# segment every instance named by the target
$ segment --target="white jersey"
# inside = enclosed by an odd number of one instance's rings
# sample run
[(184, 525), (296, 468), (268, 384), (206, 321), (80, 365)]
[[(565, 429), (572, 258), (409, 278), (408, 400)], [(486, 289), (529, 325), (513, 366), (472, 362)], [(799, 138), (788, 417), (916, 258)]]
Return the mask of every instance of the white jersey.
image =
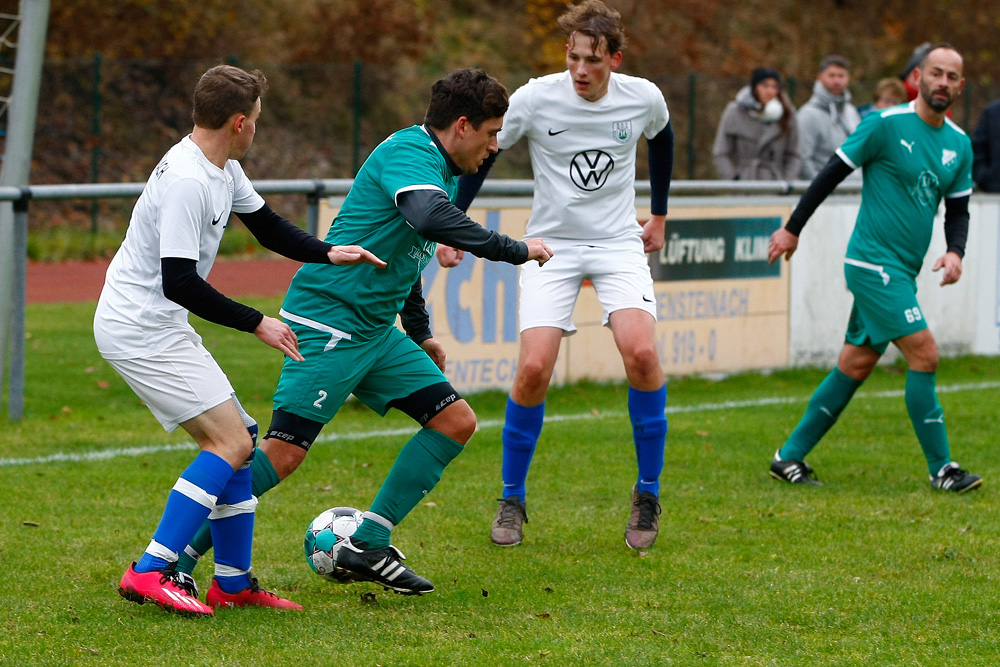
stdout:
[(534, 178), (533, 207), (525, 236), (548, 239), (612, 241), (641, 235), (641, 228), (637, 223), (634, 191), (636, 150), (639, 134), (653, 138), (667, 125), (669, 114), (663, 95), (654, 84), (644, 79), (611, 72), (607, 94), (595, 102), (586, 101), (575, 92), (570, 72), (566, 71), (531, 80), (513, 93), (498, 140), (500, 149), (509, 148), (522, 137), (527, 137)]
[(256, 211), (264, 205), (264, 199), (256, 192), (237, 160), (228, 160), (223, 170), (211, 163), (189, 135), (170, 149), (155, 168), (135, 206), (124, 241), (110, 264), (95, 316), (95, 335), (100, 353), (107, 359), (135, 358), (158, 350), (162, 342), (164, 328), (174, 326), (189, 327), (187, 310), (163, 295), (160, 258), (169, 257), (197, 260), (197, 274), (206, 280), (212, 267), (231, 212), (243, 213)]

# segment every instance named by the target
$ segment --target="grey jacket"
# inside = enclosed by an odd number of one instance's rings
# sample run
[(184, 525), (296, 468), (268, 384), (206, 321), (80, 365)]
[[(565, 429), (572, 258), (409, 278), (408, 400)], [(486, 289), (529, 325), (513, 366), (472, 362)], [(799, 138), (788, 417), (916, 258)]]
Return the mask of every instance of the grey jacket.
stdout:
[(857, 127), (861, 120), (859, 113), (851, 102), (850, 92), (845, 90), (842, 96), (834, 96), (817, 80), (814, 85), (812, 97), (800, 108), (797, 115), (800, 134), (800, 153), (802, 161), (801, 178), (809, 180), (813, 179), (844, 141)]
[(713, 160), (720, 177), (729, 180), (795, 180), (800, 172), (799, 146), (799, 136), (795, 117), (791, 118), (787, 135), (782, 133), (781, 123), (777, 121), (767, 122), (759, 118), (760, 106), (747, 85), (738, 92), (735, 100), (726, 105), (718, 127), (713, 148)]

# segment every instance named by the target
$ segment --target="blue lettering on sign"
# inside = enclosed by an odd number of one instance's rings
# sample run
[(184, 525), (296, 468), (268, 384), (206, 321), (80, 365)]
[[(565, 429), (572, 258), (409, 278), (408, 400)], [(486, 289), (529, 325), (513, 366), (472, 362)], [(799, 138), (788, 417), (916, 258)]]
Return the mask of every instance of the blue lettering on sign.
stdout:
[[(498, 284), (503, 284), (503, 297), (502, 306), (503, 320), (502, 341), (513, 342), (517, 340), (517, 317), (518, 269), (514, 265), (487, 261), (484, 268), (483, 303), (483, 324), (482, 341), (488, 343), (496, 342), (497, 337)], [(499, 232), (500, 211), (487, 211), (487, 229)]]
[(487, 357), (489, 358), (461, 360), (446, 360), (445, 375), (456, 385), (474, 385), (478, 384), (497, 385), (512, 385), (517, 365), (516, 359)]
[[(498, 326), (502, 342), (517, 342), (517, 330), (518, 267), (506, 263), (486, 261), (484, 266), (482, 296), (482, 322), (481, 343), (497, 343)], [(467, 252), (465, 257), (459, 265), (445, 272), (445, 307), (448, 326), (453, 337), (460, 343), (467, 344), (475, 341), (477, 337), (476, 328), (470, 310), (462, 305), (461, 298), (463, 286), (471, 280), (478, 259)], [(439, 265), (432, 261), (423, 272), (423, 288), (425, 294), (429, 293), (440, 271)], [(492, 231), (499, 231), (500, 221), (500, 210), (487, 211), (486, 227)], [(427, 308), (430, 319), (431, 331), (437, 331), (432, 304), (428, 304)], [(500, 316), (503, 320), (502, 324), (497, 321)]]
[(735, 288), (726, 290), (697, 290), (673, 292), (664, 292), (656, 294), (657, 304), (657, 321), (693, 319), (704, 319), (728, 317), (743, 317), (749, 313), (749, 288)]
[(462, 285), (470, 280), (474, 269), (474, 257), (469, 256), (456, 267), (449, 270), (446, 285), (446, 309), (450, 330), (455, 339), (461, 343), (469, 343), (475, 339), (475, 330), (469, 309), (461, 306), (460, 297)]

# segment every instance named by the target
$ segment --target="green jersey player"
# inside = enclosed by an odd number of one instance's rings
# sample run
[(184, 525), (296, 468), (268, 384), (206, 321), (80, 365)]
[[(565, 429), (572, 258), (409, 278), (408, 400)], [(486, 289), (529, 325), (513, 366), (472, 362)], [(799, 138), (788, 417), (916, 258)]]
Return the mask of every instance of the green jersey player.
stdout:
[(831, 427), (891, 342), (898, 347), (908, 363), (904, 402), (927, 461), (932, 488), (962, 493), (980, 487), (982, 479), (961, 469), (951, 458), (942, 409), (936, 395), (937, 347), (916, 298), (915, 279), (929, 247), (934, 219), (942, 197), (945, 201), (946, 253), (936, 261), (933, 271), (944, 270), (942, 285), (954, 284), (960, 278), (969, 222), (968, 202), (972, 187), (972, 153), (970, 139), (945, 114), (964, 87), (962, 56), (952, 47), (943, 43), (928, 49), (919, 68), (919, 95), (913, 102), (868, 115), (812, 182), (785, 227), (771, 237), (769, 259), (772, 263), (783, 255), (788, 259), (798, 246), (798, 236), (811, 214), (836, 185), (859, 166), (864, 174), (861, 209), (845, 257), (845, 278), (854, 300), (843, 347), (836, 367), (815, 391), (800, 423), (771, 461), (771, 476), (792, 483), (818, 484), (812, 469), (803, 459)]
[[(541, 239), (518, 241), (480, 226), (452, 204), (459, 174), (476, 172), (486, 157), (497, 151), (497, 138), (509, 100), (503, 85), (479, 69), (456, 70), (434, 84), (424, 124), (399, 130), (381, 143), (365, 161), (326, 239), (356, 238), (387, 263), (375, 271), (315, 271), (304, 265), (292, 279), (281, 313), (297, 336), (302, 360), (284, 364), (275, 394), (273, 419), (253, 465), (253, 495), (259, 496), (297, 469), (320, 432), (351, 393), (382, 416), (393, 407), (411, 416), (422, 428), (404, 445), (364, 520), (338, 556), (337, 566), (405, 595), (433, 592), (433, 584), (401, 563), (404, 555), (390, 543), (390, 531), (434, 488), (447, 464), (461, 452), (476, 429), (475, 414), (443, 375), (445, 352), (432, 336), (421, 292), (420, 273), (434, 254), (438, 240), (490, 260), (521, 264), (531, 259), (544, 264), (553, 253)], [(207, 549), (207, 536), (202, 534), (188, 547), (187, 557), (195, 559)], [(406, 334), (395, 327), (396, 314), (400, 315)]]

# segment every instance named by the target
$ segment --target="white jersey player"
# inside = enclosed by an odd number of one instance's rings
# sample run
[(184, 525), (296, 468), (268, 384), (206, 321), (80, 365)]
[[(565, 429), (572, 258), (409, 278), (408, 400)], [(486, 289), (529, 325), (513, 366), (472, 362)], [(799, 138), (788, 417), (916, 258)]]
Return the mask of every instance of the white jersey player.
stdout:
[[(567, 38), (566, 53), (567, 71), (534, 79), (513, 93), (498, 141), (501, 150), (527, 138), (534, 177), (534, 200), (526, 236), (542, 238), (555, 252), (545, 267), (523, 266), (520, 278), (520, 353), (503, 432), (503, 496), (490, 534), (493, 542), (504, 547), (520, 543), (526, 519), (525, 480), (542, 424), (545, 398), (563, 336), (575, 333), (572, 314), (583, 280), (590, 280), (603, 307), (603, 323), (610, 326), (624, 363), (630, 387), (628, 400), (639, 472), (631, 496), (632, 509), (624, 536), (628, 546), (641, 550), (652, 545), (658, 532), (658, 495), (667, 426), (665, 415), (666, 388), (654, 335), (656, 313), (652, 279), (645, 254), (663, 247), (666, 209), (673, 155), (673, 135), (664, 96), (652, 82), (615, 72), (621, 62), (624, 37), (619, 14), (597, 0), (587, 0), (570, 8), (558, 21)], [(652, 218), (637, 222), (634, 191), (636, 147), (640, 134), (648, 139)], [(465, 209), (475, 196), (491, 163), (486, 163), (477, 175), (461, 179), (457, 206)], [(441, 266), (455, 266), (463, 253), (447, 247), (438, 249)]]
[[(175, 482), (158, 526), (142, 557), (125, 572), (118, 589), (123, 598), (140, 603), (149, 602), (184, 615), (211, 615), (216, 606), (260, 606), (299, 610), (301, 606), (261, 589), (250, 575), (254, 511), (250, 465), (266, 465), (266, 457), (254, 458), (257, 424), (239, 405), (229, 381), (186, 318), (189, 312), (216, 323), (255, 334), (261, 341), (300, 361), (295, 333), (284, 323), (225, 297), (206, 282), (231, 212), (235, 212), (264, 247), (302, 262), (385, 264), (358, 246), (337, 247), (314, 238), (272, 211), (256, 191), (238, 163), (252, 144), (266, 80), (263, 74), (224, 65), (206, 71), (194, 90), (193, 132), (170, 150), (153, 171), (135, 207), (125, 239), (110, 266), (94, 320), (94, 333), (100, 352), (145, 403), (168, 432), (181, 425), (195, 440), (202, 451)], [(205, 520), (209, 518), (217, 547), (215, 574), (204, 605), (199, 599), (194, 579), (177, 569), (179, 555)]]

